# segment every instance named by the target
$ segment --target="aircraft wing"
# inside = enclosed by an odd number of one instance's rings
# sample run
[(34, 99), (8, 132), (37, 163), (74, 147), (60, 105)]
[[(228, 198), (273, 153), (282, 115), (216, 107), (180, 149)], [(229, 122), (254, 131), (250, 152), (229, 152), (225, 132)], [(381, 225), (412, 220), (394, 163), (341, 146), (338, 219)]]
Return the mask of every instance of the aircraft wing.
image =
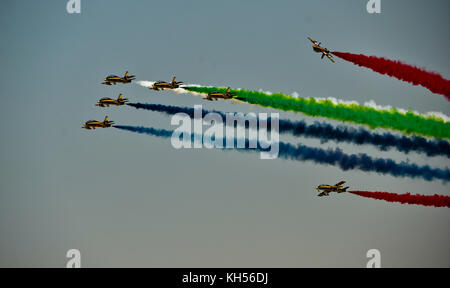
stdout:
[(335, 62), (332, 57), (328, 54), (326, 55), (334, 64)]
[(312, 39), (309, 37), (307, 37), (309, 41), (310, 40), (314, 45), (315, 43), (316, 45), (317, 41)]
[(346, 181), (341, 181), (337, 183), (336, 182), (335, 186), (339, 186), (343, 185)]

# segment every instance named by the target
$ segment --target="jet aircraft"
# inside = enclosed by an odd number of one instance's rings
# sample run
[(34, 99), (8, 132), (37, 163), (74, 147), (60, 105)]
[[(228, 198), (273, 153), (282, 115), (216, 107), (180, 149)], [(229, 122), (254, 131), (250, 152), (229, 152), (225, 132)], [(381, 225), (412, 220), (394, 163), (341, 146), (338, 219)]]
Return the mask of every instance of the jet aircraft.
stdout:
[(105, 78), (103, 83), (102, 84), (111, 86), (112, 84), (116, 85), (118, 83), (123, 83), (123, 84), (132, 82), (132, 80), (135, 80), (135, 75), (129, 75), (129, 73), (127, 70), (124, 76), (124, 77), (117, 76), (115, 75), (110, 75)]
[(110, 105), (114, 105), (119, 106), (124, 105), (127, 101), (128, 103), (128, 98), (122, 98), (122, 96), (124, 95), (120, 94), (117, 99), (105, 98), (107, 97), (99, 99), (97, 102), (96, 106), (103, 107), (109, 107)]
[(347, 189), (350, 187), (343, 187), (343, 184), (346, 182), (344, 181), (340, 181), (340, 182), (335, 184), (335, 185), (322, 184), (316, 187), (317, 192), (318, 191), (322, 191), (321, 193), (316, 196), (320, 196), (319, 197), (325, 196), (329, 196), (330, 191), (331, 192), (342, 193), (347, 192)]
[(103, 122), (94, 120), (90, 120), (84, 123), (82, 127), (83, 128), (89, 130), (94, 129), (94, 130), (98, 127), (104, 128), (111, 127), (112, 124), (114, 124), (114, 121), (109, 121), (109, 120), (108, 116), (105, 116), (105, 118)]
[(208, 100), (209, 101), (216, 101), (220, 98), (225, 99), (233, 99), (236, 94), (237, 93), (231, 92), (230, 91), (230, 87), (228, 87), (225, 93), (215, 91), (213, 92), (208, 93), (208, 94), (204, 99)]
[(317, 53), (322, 53), (321, 59), (323, 59), (326, 55), (330, 61), (331, 60), (334, 64), (335, 63), (334, 58), (333, 60), (332, 54), (328, 49), (321, 46), (321, 43), (315, 40), (312, 40), (309, 36), (308, 39), (309, 40), (313, 43), (312, 49)]
[(172, 89), (179, 88), (182, 83), (183, 85), (183, 82), (177, 82), (176, 76), (175, 78), (174, 76), (172, 82), (159, 81), (153, 84), (149, 89), (152, 89), (157, 91), (167, 89)]

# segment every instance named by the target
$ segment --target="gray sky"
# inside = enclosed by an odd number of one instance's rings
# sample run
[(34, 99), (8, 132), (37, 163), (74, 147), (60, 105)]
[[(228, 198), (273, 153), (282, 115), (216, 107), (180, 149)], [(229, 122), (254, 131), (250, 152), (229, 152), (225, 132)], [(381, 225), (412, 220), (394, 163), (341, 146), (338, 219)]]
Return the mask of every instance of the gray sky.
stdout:
[[(174, 74), (183, 82), (290, 93), (297, 91), (301, 96), (328, 97), (364, 102), (373, 99), (377, 104), (417, 110), (421, 112), (438, 111), (450, 116), (450, 104), (442, 96), (340, 60), (333, 64), (313, 52), (307, 36), (319, 40), (331, 50), (352, 52), (398, 59), (441, 73), (446, 79), (450, 78), (448, 1), (382, 0), (382, 14), (372, 16), (365, 11), (366, 1), (120, 1), (82, 0), (82, 14), (72, 16), (65, 11), (66, 1), (40, 1), (6, 0), (0, 11), (0, 82), (1, 96), (0, 115), (2, 136), (0, 158), (0, 266), (65, 266), (67, 249), (75, 248), (81, 250), (82, 266), (209, 267), (366, 267), (366, 251), (374, 247), (381, 251), (382, 267), (449, 266), (449, 209), (403, 205), (368, 199), (349, 194), (333, 195), (326, 199), (316, 197), (315, 185), (346, 179), (351, 189), (448, 195), (448, 184), (355, 171), (342, 171), (336, 167), (283, 160), (260, 160), (257, 154), (214, 150), (174, 150), (168, 140), (112, 129), (82, 130), (81, 124), (88, 119), (103, 119), (105, 113), (118, 124), (150, 126), (170, 129), (170, 118), (160, 114), (124, 107), (99, 108), (93, 105), (101, 97), (116, 97), (121, 92), (133, 102), (189, 106), (202, 103), (203, 108), (237, 112), (276, 112), (272, 109), (220, 101), (211, 103), (194, 96), (151, 91), (135, 84), (108, 87), (100, 84), (106, 75), (132, 72), (140, 80), (169, 80)], [(323, 148), (339, 147), (348, 153), (365, 152), (373, 156), (443, 167), (448, 166), (448, 159), (412, 153), (408, 155), (395, 151), (382, 152), (370, 147), (282, 136), (281, 140)], [(314, 120), (301, 114), (280, 112), (281, 118)]]

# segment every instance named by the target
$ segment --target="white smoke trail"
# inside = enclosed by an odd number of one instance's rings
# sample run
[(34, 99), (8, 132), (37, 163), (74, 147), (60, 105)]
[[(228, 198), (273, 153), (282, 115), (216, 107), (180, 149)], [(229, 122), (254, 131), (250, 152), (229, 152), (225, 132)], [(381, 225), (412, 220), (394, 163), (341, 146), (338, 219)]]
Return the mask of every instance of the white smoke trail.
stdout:
[(155, 82), (156, 81), (135, 81), (135, 83), (143, 87), (150, 88), (152, 87)]
[(300, 96), (298, 92), (294, 91), (295, 92), (291, 93), (291, 96), (295, 98), (299, 98)]
[[(362, 105), (358, 102), (353, 100), (349, 101), (337, 99), (333, 97), (324, 98), (306, 97), (304, 98), (308, 99), (313, 98), (317, 101), (330, 101), (334, 104), (337, 105), (341, 104), (346, 105), (359, 105), (368, 107), (373, 108), (377, 110), (388, 111), (394, 109), (400, 113), (404, 114), (408, 113), (412, 113), (419, 116), (425, 117), (429, 117), (431, 116), (440, 119), (447, 123), (450, 119), (448, 116), (441, 112), (436, 112), (434, 111), (423, 113), (413, 110), (408, 110), (401, 108), (395, 108), (389, 105), (384, 106), (376, 104), (374, 100), (370, 100), (363, 103)], [(295, 98), (301, 98), (300, 96)]]

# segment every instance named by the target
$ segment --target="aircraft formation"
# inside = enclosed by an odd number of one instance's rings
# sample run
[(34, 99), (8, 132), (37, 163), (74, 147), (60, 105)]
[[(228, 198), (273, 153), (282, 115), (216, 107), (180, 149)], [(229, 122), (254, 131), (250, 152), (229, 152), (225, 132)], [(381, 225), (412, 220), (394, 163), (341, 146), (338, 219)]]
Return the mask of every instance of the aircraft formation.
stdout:
[[(128, 71), (126, 71), (123, 77), (112, 75), (106, 76), (101, 84), (109, 86), (113, 85), (133, 83), (131, 82), (136, 79), (136, 75), (130, 75)], [(316, 187), (316, 191), (323, 191), (317, 195), (318, 197), (327, 196), (332, 192), (341, 193), (347, 192), (348, 187), (343, 187), (344, 181), (342, 181), (334, 185), (322, 184)], [(216, 91), (210, 92), (202, 99), (212, 101), (216, 101), (219, 99), (229, 100), (230, 99), (239, 99), (236, 92), (231, 92), (231, 88), (229, 86), (224, 93)], [(157, 91), (168, 89), (175, 89), (180, 87), (184, 83), (176, 80), (178, 79), (174, 76), (171, 82), (159, 81), (153, 83), (149, 89)], [(114, 99), (106, 97), (99, 99), (96, 104), (97, 107), (121, 106), (127, 103), (129, 98), (123, 98), (122, 92), (117, 99)], [(106, 115), (103, 121), (91, 120), (85, 122), (82, 127), (83, 129), (94, 130), (97, 128), (110, 128), (115, 122), (110, 120)], [(317, 53), (322, 53), (322, 60), (325, 56), (334, 63), (331, 52), (326, 48), (322, 47), (321, 43), (308, 37), (308, 38), (313, 44), (313, 50)]]
[[(111, 86), (111, 85), (132, 83), (132, 81), (137, 77), (134, 75), (130, 75), (128, 71), (126, 71), (123, 77), (112, 75), (107, 76), (101, 84)], [(159, 81), (155, 82), (149, 89), (157, 91), (168, 89), (175, 89), (180, 87), (183, 83), (183, 82), (177, 80), (176, 76), (174, 76), (171, 82)], [(123, 98), (122, 92), (117, 99), (107, 98), (109, 97), (104, 97), (97, 101), (96, 106), (101, 107), (117, 106), (121, 106), (128, 102), (128, 98)], [(90, 120), (84, 123), (82, 129), (93, 130), (98, 127), (105, 128), (109, 128), (115, 121), (109, 121), (108, 116), (106, 116), (104, 121)], [(217, 92), (211, 92), (203, 99), (210, 101), (221, 99), (232, 99), (236, 97), (236, 93), (230, 91), (231, 89), (229, 86), (225, 93)]]
[[(126, 71), (123, 77), (112, 75), (106, 76), (101, 84), (109, 86), (113, 85), (133, 83), (131, 82), (136, 79), (136, 75), (130, 75), (128, 71)], [(227, 99), (239, 99), (236, 93), (232, 92), (230, 87), (228, 87), (225, 93), (214, 91), (207, 94), (203, 99), (210, 101), (216, 101), (219, 99), (229, 100)], [(175, 89), (180, 87), (184, 82), (178, 81), (174, 76), (171, 82), (159, 81), (153, 83), (149, 89), (157, 91), (168, 89)], [(121, 106), (128, 102), (128, 98), (123, 98), (123, 94), (120, 94), (117, 99), (113, 99), (105, 97), (98, 100), (96, 106), (101, 107), (109, 107), (110, 105), (117, 106)], [(321, 46), (321, 43), (308, 37), (308, 38), (313, 44), (313, 52), (322, 53), (322, 60), (325, 56), (334, 63), (332, 53), (328, 49)], [(95, 127), (100, 127), (104, 128), (111, 127), (110, 121), (108, 122), (106, 118), (103, 122), (92, 120), (85, 122), (82, 128), (87, 129), (95, 129)]]
[[(125, 84), (130, 83), (135, 79), (135, 75), (129, 75), (129, 71), (126, 71), (123, 77), (112, 75), (107, 76), (101, 84), (108, 85), (108, 86), (115, 85), (119, 83)], [(112, 126), (115, 122), (114, 121), (110, 121), (108, 116), (105, 116), (104, 121), (90, 120), (85, 122), (81, 128), (89, 130), (94, 130), (98, 127), (103, 128), (108, 128)], [(109, 107), (110, 105), (119, 106), (123, 106), (129, 99), (121, 97), (124, 95), (120, 94), (117, 99), (113, 99), (105, 97), (98, 100), (96, 106), (101, 107)]]
[(127, 101), (128, 103), (128, 98), (122, 98), (123, 95), (121, 93), (116, 100), (114, 99), (109, 98), (105, 97), (98, 100), (96, 106), (103, 107), (108, 107), (111, 105), (119, 106), (124, 105)]
[(210, 101), (216, 101), (221, 98), (222, 99), (234, 99), (237, 94), (233, 92), (230, 92), (231, 88), (229, 87), (228, 87), (225, 93), (223, 93), (215, 91), (208, 93), (206, 97), (203, 99)]

